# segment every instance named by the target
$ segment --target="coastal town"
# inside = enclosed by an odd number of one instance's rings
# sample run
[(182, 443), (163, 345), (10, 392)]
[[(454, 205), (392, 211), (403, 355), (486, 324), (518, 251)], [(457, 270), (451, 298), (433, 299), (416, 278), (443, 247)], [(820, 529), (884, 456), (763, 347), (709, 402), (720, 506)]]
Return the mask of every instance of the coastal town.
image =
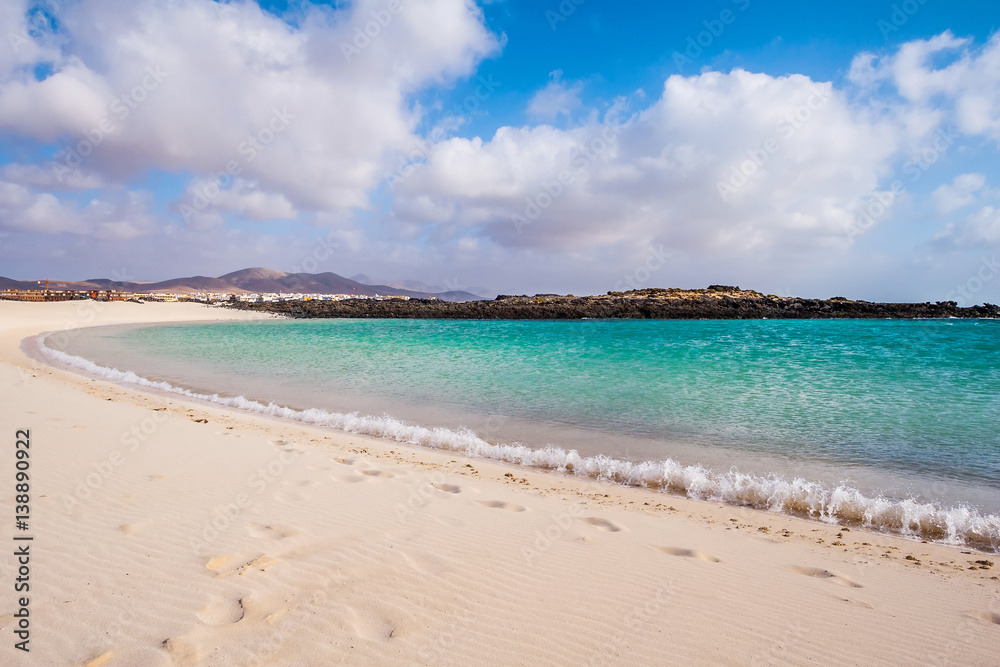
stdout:
[(0, 300), (6, 300), (36, 302), (52, 302), (78, 300), (91, 300), (105, 302), (119, 301), (144, 302), (253, 303), (270, 303), (286, 301), (320, 301), (367, 300), (409, 300), (410, 296), (400, 295), (329, 294), (319, 293), (279, 293), (275, 292), (257, 293), (197, 292), (152, 293), (134, 292), (109, 289), (76, 290), (32, 289), (8, 288), (0, 290)]

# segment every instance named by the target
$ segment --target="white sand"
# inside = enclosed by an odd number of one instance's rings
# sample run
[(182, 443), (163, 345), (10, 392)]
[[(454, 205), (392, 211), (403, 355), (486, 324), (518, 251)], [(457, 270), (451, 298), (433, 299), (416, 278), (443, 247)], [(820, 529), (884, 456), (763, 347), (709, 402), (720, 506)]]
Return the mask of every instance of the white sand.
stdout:
[[(188, 304), (0, 303), (0, 438), (5, 439), (0, 462), (0, 537), (8, 546), (0, 565), (0, 663), (17, 665), (652, 664), (997, 665), (1000, 661), (1000, 587), (996, 569), (968, 569), (974, 560), (997, 558), (941, 546), (831, 527), (790, 518), (551, 475), (208, 407), (94, 380), (43, 365), (21, 352), (20, 340), (38, 332), (104, 323), (246, 318), (248, 314)], [(14, 440), (19, 428), (31, 430), (31, 654), (15, 650), (14, 546)]]

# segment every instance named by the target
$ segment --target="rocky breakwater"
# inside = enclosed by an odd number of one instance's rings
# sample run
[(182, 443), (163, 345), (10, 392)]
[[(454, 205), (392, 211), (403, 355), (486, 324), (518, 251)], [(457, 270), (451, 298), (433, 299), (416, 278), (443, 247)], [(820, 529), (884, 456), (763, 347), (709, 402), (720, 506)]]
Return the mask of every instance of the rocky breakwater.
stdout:
[(234, 302), (228, 307), (274, 313), (297, 318), (425, 318), (448, 319), (572, 319), (595, 318), (640, 319), (821, 319), (848, 318), (882, 319), (947, 318), (1000, 318), (1000, 307), (990, 304), (960, 308), (954, 301), (915, 303), (882, 303), (852, 300), (841, 297), (826, 299), (809, 299), (771, 295), (729, 286), (713, 285), (706, 289), (653, 288), (591, 296), (540, 294), (533, 296), (514, 296), (502, 295), (491, 301), (448, 302), (435, 299), (383, 300), (366, 299), (290, 301), (260, 303)]

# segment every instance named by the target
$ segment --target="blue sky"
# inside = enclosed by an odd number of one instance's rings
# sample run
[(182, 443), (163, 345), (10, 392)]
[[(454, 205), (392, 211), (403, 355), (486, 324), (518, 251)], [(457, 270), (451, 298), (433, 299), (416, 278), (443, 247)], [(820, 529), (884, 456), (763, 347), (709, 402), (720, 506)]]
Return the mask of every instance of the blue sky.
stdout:
[(348, 3), (108, 0), (104, 2), (8, 2), (0, 12), (6, 44), (0, 44), (0, 275), (24, 279), (111, 277), (152, 280), (191, 274), (217, 275), (248, 266), (369, 276), (498, 293), (548, 292), (595, 293), (631, 287), (736, 284), (778, 294), (975, 303), (1000, 300), (1000, 172), (1000, 46), (997, 8), (977, 2), (799, 3), (746, 0), (693, 3), (547, 2), (439, 0), (370, 0)]

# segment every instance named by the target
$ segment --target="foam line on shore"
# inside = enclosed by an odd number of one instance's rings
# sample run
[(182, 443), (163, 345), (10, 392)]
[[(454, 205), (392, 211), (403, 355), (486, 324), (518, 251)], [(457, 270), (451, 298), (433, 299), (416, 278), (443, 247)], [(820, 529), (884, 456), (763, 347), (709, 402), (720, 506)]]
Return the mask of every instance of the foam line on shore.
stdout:
[(973, 507), (959, 506), (947, 508), (910, 499), (892, 499), (881, 496), (871, 497), (842, 484), (833, 489), (798, 478), (790, 481), (774, 474), (764, 477), (731, 471), (722, 474), (697, 465), (685, 466), (673, 460), (632, 462), (603, 455), (583, 457), (576, 451), (549, 446), (538, 450), (520, 443), (496, 444), (485, 441), (468, 429), (430, 428), (409, 424), (387, 415), (377, 416), (330, 412), (317, 409), (297, 410), (270, 402), (266, 404), (240, 396), (198, 393), (163, 381), (150, 380), (131, 371), (122, 371), (50, 348), (40, 338), (39, 350), (52, 360), (113, 380), (266, 415), (419, 446), (458, 452), (475, 457), (565, 473), (609, 483), (646, 488), (702, 500), (715, 501), (938, 542), (1000, 552), (1000, 516), (981, 513)]

